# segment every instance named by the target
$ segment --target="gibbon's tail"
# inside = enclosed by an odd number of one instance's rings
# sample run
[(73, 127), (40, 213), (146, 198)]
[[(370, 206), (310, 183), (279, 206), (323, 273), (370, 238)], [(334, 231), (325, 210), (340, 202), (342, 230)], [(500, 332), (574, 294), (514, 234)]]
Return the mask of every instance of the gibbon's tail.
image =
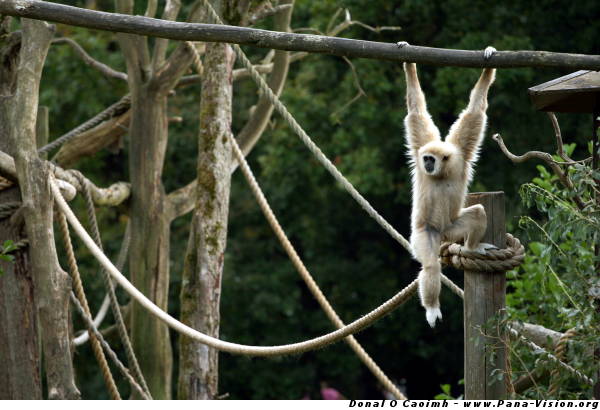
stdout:
[(422, 306), (426, 309), (426, 318), (431, 327), (435, 327), (436, 321), (438, 318), (441, 322), (442, 316), (439, 301), (439, 297), (441, 289), (441, 272), (437, 269), (422, 269), (419, 274), (419, 294)]

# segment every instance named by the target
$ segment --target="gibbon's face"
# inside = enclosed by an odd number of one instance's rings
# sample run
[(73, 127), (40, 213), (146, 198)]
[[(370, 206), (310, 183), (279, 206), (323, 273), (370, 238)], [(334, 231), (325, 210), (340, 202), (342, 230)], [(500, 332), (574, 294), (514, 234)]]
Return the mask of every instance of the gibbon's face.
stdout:
[(441, 141), (432, 141), (422, 147), (418, 153), (418, 167), (424, 174), (435, 178), (448, 178), (459, 174), (462, 166), (462, 161), (460, 151), (452, 144)]

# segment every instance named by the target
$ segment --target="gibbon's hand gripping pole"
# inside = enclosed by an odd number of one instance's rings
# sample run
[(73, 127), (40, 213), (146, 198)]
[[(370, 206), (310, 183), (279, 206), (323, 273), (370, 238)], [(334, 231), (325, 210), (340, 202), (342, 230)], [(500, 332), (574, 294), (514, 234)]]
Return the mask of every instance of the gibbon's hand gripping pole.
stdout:
[(158, 307), (129, 282), (116, 268), (90, 237), (67, 204), (57, 186), (53, 176), (49, 176), (49, 181), (57, 206), (65, 215), (68, 221), (72, 225), (73, 229), (93, 255), (109, 273), (123, 288), (128, 294), (153, 315), (178, 332), (184, 335), (218, 350), (234, 354), (257, 356), (270, 356), (292, 354), (297, 354), (320, 348), (338, 341), (367, 327), (396, 308), (407, 300), (413, 295), (418, 283), (416, 279), (390, 299), (366, 315), (346, 326), (328, 334), (304, 342), (275, 346), (254, 346), (237, 344), (220, 340), (199, 332), (177, 320)]

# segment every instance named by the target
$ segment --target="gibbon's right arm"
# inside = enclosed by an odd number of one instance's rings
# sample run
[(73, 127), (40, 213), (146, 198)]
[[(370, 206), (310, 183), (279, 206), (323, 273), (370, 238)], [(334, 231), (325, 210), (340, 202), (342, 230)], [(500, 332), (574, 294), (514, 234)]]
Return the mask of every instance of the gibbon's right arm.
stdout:
[(417, 74), (415, 63), (404, 63), (404, 68), (406, 79), (406, 92), (407, 114), (404, 122), (407, 136), (407, 144), (411, 151), (413, 158), (416, 158), (418, 150), (424, 145), (431, 141), (437, 140), (441, 140), (439, 131), (433, 122), (429, 113), (428, 113), (424, 94), (421, 89)]

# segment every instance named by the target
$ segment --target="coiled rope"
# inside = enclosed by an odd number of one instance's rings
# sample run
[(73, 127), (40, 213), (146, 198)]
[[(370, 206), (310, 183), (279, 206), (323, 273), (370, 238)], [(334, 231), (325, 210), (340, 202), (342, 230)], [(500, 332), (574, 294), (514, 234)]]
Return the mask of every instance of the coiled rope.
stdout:
[(485, 272), (494, 272), (507, 271), (515, 268), (523, 262), (525, 253), (524, 246), (520, 243), (519, 239), (508, 233), (506, 235), (507, 247), (504, 249), (493, 249), (487, 250), (485, 254), (467, 250), (461, 244), (455, 243), (443, 243), (440, 249), (440, 255), (443, 263), (452, 266), (457, 269), (462, 270)]

